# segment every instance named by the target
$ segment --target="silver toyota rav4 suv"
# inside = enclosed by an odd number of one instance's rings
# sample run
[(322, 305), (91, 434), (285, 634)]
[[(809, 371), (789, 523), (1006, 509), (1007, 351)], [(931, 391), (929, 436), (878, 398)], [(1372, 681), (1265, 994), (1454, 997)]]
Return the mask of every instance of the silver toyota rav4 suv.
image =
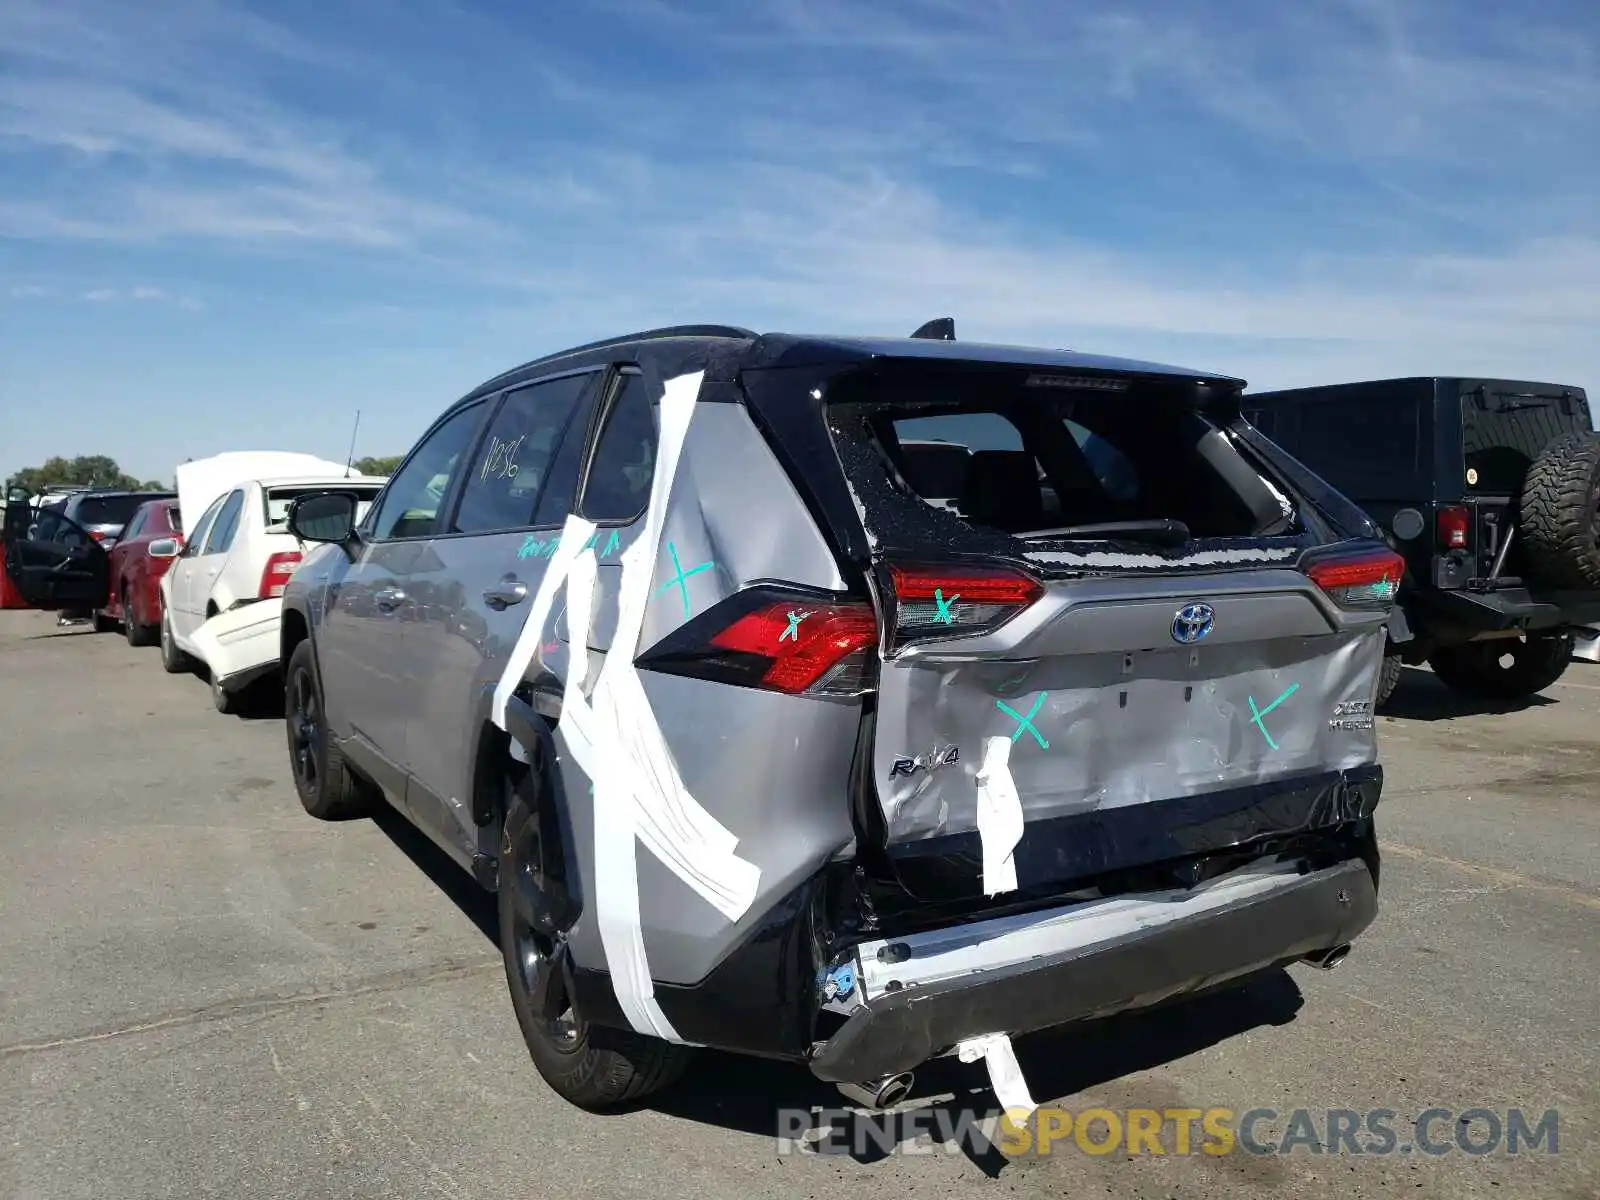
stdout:
[(310, 552), (283, 595), (282, 645), (292, 777), (308, 812), (332, 820), (392, 804), (498, 897), (500, 935), (513, 1007), (539, 1072), (572, 1103), (597, 1110), (666, 1086), (697, 1046), (795, 1061), (866, 1106), (899, 1101), (919, 1064), (946, 1053), (986, 1063), (1003, 1102), (1029, 1106), (1009, 1037), (1165, 1001), (1299, 961), (1332, 967), (1375, 917), (1379, 866), (1373, 819), (1382, 784), (1371, 709), (1401, 563), (1361, 511), (1240, 419), (1240, 379), (1055, 350), (958, 343), (947, 321), (904, 339), (796, 336), (696, 325), (631, 335), (546, 356), (476, 387), (429, 427), (357, 526), (354, 497), (333, 490), (299, 498), (289, 521)]

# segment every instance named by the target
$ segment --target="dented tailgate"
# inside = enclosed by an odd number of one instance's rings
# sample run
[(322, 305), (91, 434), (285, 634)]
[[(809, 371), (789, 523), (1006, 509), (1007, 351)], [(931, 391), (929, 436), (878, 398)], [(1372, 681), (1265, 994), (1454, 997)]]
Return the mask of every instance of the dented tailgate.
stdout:
[(1365, 803), (1359, 781), (1378, 759), (1371, 709), (1382, 661), (1385, 625), (1402, 564), (1386, 547), (1337, 527), (1226, 428), (1233, 409), (1199, 389), (1132, 378), (1071, 379), (1039, 387), (1040, 375), (922, 373), (901, 379), (885, 372), (842, 387), (829, 424), (871, 550), (874, 591), (883, 629), (869, 760), (881, 835), (905, 882), (915, 893), (952, 866), (975, 869), (986, 894), (1053, 886), (1106, 869), (1195, 855), (1309, 824), (1335, 823)]
[(918, 642), (882, 664), (873, 769), (892, 842), (981, 828), (981, 806), (1004, 807), (994, 792), (1013, 789), (1024, 820), (1046, 819), (1371, 763), (1377, 756), (1370, 708), (1382, 655), (1382, 626), (1366, 614), (1344, 614), (1300, 571), (1262, 570), (1172, 578), (1117, 578), (1050, 585), (1029, 609), (988, 635)]

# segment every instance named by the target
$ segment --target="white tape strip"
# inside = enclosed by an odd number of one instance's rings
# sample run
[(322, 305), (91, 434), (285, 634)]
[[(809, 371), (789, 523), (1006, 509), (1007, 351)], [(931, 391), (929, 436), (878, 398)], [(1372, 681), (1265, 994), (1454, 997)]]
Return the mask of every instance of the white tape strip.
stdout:
[(590, 544), (594, 524), (569, 516), (494, 698), (493, 719), (503, 729), (506, 702), (531, 663), (558, 588), (565, 583), (570, 654), (560, 727), (570, 752), (594, 784), (595, 871), (594, 894), (598, 926), (614, 988), (629, 1023), (639, 1032), (681, 1042), (655, 1001), (641, 930), (636, 851), (640, 840), (678, 877), (732, 921), (742, 917), (753, 902), (761, 878), (758, 866), (736, 855), (737, 838), (711, 816), (685, 788), (634, 665), (659, 555), (666, 506), (702, 376), (697, 373), (667, 381), (661, 405), (661, 435), (644, 531), (623, 554), (617, 631), (590, 696), (584, 695), (597, 566)]
[(958, 1043), (957, 1050), (960, 1061), (971, 1063), (981, 1058), (985, 1061), (993, 1091), (1006, 1113), (1024, 1117), (1032, 1113), (1037, 1107), (1023, 1077), (1010, 1038), (1004, 1034), (989, 1034)]
[(976, 823), (982, 850), (982, 884), (986, 894), (991, 896), (1017, 889), (1017, 877), (1013, 854), (1024, 830), (1023, 810), (1014, 780), (1009, 769), (1010, 737), (993, 736), (985, 739), (983, 756), (976, 778), (977, 786)]

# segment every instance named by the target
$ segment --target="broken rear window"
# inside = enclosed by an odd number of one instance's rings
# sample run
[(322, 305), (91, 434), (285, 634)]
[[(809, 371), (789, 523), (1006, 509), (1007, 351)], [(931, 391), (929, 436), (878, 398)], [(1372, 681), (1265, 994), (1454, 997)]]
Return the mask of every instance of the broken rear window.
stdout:
[(830, 392), (830, 418), (845, 467), (877, 537), (921, 544), (931, 538), (950, 549), (962, 548), (962, 529), (982, 537), (1019, 538), (1030, 544), (1125, 541), (1176, 548), (1205, 540), (1253, 538), (1299, 532), (1285, 486), (1267, 482), (1261, 465), (1248, 462), (1236, 445), (1191, 404), (1183, 387), (1121, 380), (1122, 390), (1030, 386), (1026, 373), (948, 369), (932, 371), (877, 371), (839, 380)]

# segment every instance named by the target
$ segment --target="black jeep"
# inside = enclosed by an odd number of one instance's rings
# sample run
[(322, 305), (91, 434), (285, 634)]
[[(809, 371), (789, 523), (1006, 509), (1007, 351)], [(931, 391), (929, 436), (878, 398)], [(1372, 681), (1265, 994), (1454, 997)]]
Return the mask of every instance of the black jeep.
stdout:
[(1563, 674), (1574, 654), (1597, 657), (1596, 625), (1600, 623), (1600, 446), (1583, 388), (1545, 383), (1433, 377), (1390, 379), (1250, 394), (1243, 401), (1248, 419), (1317, 474), (1363, 507), (1407, 561), (1378, 696), (1380, 704), (1390, 696), (1404, 664), (1428, 663), (1441, 681), (1458, 691), (1494, 699), (1522, 698), (1547, 688)]

